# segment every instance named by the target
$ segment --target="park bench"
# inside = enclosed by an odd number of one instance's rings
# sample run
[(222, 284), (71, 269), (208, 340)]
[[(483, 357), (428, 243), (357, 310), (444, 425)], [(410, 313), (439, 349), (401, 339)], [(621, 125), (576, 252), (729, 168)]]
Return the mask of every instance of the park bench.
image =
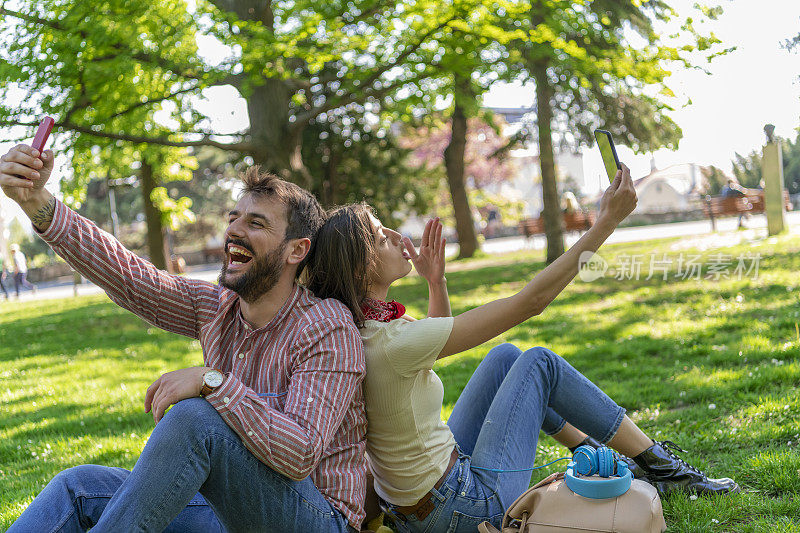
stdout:
[[(572, 213), (563, 213), (563, 226), (566, 231), (584, 231), (589, 229), (595, 222), (595, 214), (592, 212), (574, 212)], [(537, 234), (544, 234), (544, 223), (541, 217), (535, 218), (525, 218), (518, 224), (523, 235), (527, 238)]]
[(204, 247), (202, 251), (204, 262), (206, 263), (223, 262), (225, 258), (225, 249), (221, 246), (216, 247)]
[[(732, 216), (744, 214), (760, 214), (765, 212), (764, 191), (756, 189), (748, 189), (745, 196), (737, 197), (706, 196), (703, 205), (704, 214), (712, 221), (712, 228), (714, 225), (714, 219), (723, 216)], [(792, 210), (792, 204), (789, 197), (788, 191), (784, 189), (783, 194), (785, 207), (787, 211)]]

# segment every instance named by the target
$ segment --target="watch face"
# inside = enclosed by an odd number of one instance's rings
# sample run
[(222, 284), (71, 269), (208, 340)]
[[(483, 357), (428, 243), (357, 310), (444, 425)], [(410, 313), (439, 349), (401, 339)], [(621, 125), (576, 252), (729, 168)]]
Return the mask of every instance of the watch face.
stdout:
[(223, 374), (217, 371), (213, 370), (205, 373), (204, 376), (204, 383), (208, 386), (212, 388), (219, 387), (222, 383), (224, 378)]

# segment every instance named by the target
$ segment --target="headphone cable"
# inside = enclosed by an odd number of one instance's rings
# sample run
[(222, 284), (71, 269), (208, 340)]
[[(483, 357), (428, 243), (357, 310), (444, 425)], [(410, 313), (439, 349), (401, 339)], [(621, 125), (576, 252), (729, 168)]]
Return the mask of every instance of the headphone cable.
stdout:
[(490, 468), (482, 467), (471, 465), (470, 467), (473, 469), (485, 470), (487, 471), (500, 473), (513, 472), (520, 472), (531, 471), (543, 468), (551, 465), (560, 461), (567, 460), (572, 460), (572, 457), (562, 457), (541, 466), (523, 469), (515, 469), (507, 470)]

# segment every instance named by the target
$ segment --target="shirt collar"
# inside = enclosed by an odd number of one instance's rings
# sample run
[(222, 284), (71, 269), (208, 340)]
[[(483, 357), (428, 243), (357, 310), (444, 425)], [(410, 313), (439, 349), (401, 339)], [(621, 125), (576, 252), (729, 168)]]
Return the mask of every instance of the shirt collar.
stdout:
[(301, 292), (301, 288), (295, 283), (289, 296), (282, 306), (269, 322), (258, 329), (254, 329), (244, 318), (242, 314), (241, 307), (237, 297), (237, 314), (239, 319), (243, 325), (244, 330), (249, 334), (264, 332), (270, 331), (283, 322), (293, 309), (300, 298)]

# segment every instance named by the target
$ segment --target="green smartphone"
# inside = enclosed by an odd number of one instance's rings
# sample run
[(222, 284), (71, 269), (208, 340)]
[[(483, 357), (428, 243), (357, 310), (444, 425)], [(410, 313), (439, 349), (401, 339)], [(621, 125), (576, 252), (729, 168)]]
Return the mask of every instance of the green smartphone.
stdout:
[(597, 129), (594, 133), (598, 147), (600, 151), (610, 182), (613, 182), (617, 172), (621, 167), (620, 163), (611, 134), (605, 130)]

